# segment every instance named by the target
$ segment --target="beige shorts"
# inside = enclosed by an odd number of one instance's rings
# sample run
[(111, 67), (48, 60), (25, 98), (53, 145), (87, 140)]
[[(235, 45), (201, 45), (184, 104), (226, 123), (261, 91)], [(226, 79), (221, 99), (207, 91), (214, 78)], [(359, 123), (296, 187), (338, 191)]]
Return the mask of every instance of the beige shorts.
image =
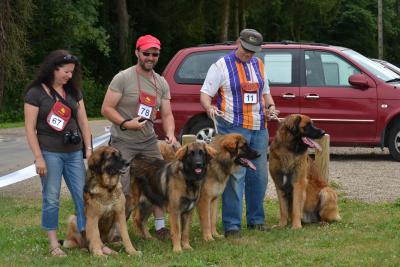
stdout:
[[(112, 137), (111, 140), (110, 145), (120, 151), (124, 159), (130, 162), (137, 154), (141, 153), (147, 156), (155, 157), (163, 159), (158, 147), (157, 140), (156, 138), (153, 138), (148, 141), (141, 143), (135, 143), (121, 139)], [(126, 196), (130, 196), (130, 176), (129, 171), (121, 175), (121, 182), (123, 187), (123, 191)]]

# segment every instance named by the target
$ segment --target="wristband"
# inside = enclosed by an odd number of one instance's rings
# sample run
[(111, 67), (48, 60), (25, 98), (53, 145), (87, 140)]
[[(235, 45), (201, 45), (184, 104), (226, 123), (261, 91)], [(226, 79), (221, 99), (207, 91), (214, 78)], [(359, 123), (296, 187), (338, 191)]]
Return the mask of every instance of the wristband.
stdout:
[(121, 131), (124, 131), (128, 129), (124, 127), (123, 128), (123, 124), (131, 120), (132, 119), (127, 119), (123, 121), (122, 121), (119, 126)]
[(269, 104), (267, 107), (268, 110), (271, 106), (275, 106), (275, 104)]

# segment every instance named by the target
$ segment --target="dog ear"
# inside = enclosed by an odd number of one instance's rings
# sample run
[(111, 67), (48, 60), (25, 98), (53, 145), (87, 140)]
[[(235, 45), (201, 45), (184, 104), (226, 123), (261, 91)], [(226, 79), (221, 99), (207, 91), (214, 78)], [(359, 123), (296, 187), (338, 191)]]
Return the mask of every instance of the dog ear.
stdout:
[(205, 149), (207, 153), (207, 154), (210, 158), (214, 158), (215, 157), (217, 152), (214, 148), (209, 145), (205, 144)]
[(97, 174), (101, 174), (104, 155), (105, 154), (104, 151), (98, 151), (97, 153), (95, 152), (92, 154), (88, 161), (88, 168), (92, 171)]
[(175, 154), (176, 158), (181, 161), (183, 160), (187, 152), (188, 148), (188, 146), (186, 145), (178, 149), (176, 153)]
[(300, 123), (302, 119), (301, 115), (291, 115), (286, 121), (286, 128), (294, 135), (298, 134), (300, 130)]
[(182, 147), (182, 145), (177, 141), (176, 140), (175, 144), (172, 145), (172, 147), (175, 153), (176, 152), (177, 152), (178, 149)]
[(297, 115), (293, 124), (295, 128), (295, 131), (298, 133), (300, 130), (300, 125), (302, 118), (299, 114), (298, 117)]
[(238, 147), (239, 140), (238, 139), (236, 143), (235, 140), (230, 139), (232, 138), (228, 138), (222, 142), (222, 147), (226, 148), (225, 149), (231, 153), (235, 153)]

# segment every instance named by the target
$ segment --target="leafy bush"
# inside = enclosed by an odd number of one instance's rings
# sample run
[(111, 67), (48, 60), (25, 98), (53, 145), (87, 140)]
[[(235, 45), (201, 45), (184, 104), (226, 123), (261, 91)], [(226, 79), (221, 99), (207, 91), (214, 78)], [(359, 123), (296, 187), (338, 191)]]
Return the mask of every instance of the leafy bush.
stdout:
[(106, 87), (101, 84), (97, 83), (92, 79), (86, 79), (83, 81), (83, 85), (82, 92), (83, 90), (84, 99), (87, 115), (89, 117), (97, 117), (101, 116), (101, 107), (104, 97), (106, 91)]
[(3, 103), (0, 110), (0, 123), (23, 121), (23, 100), (22, 93), (24, 89), (24, 86), (20, 84), (15, 83), (11, 85), (8, 85), (4, 95)]
[[(12, 89), (6, 91), (4, 98), (2, 109), (0, 111), (0, 122), (3, 123), (24, 121), (23, 104), (23, 99), (22, 95), (23, 91), (23, 86), (19, 86), (15, 85)], [(83, 86), (82, 90), (83, 92), (86, 109), (88, 117), (101, 117), (101, 107), (106, 89), (106, 87), (89, 78), (88, 78), (83, 81)]]

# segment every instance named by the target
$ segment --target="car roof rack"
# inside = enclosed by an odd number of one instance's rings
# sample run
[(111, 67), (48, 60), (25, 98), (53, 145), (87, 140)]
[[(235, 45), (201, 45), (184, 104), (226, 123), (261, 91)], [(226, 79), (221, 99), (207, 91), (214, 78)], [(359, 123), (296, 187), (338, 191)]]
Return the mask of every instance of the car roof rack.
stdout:
[(219, 45), (232, 45), (236, 44), (236, 41), (224, 41), (226, 42), (215, 43), (211, 43), (201, 44), (195, 45), (198, 47), (214, 46)]
[(265, 42), (262, 44), (285, 44), (289, 45), (289, 44), (306, 45), (325, 46), (330, 46), (329, 44), (313, 42), (311, 41), (297, 41), (287, 40), (283, 40), (279, 42)]
[[(325, 46), (330, 46), (329, 44), (321, 43), (306, 41), (299, 41), (285, 40), (281, 40), (283, 41), (271, 42), (263, 42), (263, 44), (283, 44), (288, 45), (293, 44), (302, 45), (306, 45)], [(226, 42), (212, 43), (208, 43), (195, 45), (198, 47), (204, 47), (222, 45), (232, 45), (236, 44), (236, 41), (224, 41)]]

